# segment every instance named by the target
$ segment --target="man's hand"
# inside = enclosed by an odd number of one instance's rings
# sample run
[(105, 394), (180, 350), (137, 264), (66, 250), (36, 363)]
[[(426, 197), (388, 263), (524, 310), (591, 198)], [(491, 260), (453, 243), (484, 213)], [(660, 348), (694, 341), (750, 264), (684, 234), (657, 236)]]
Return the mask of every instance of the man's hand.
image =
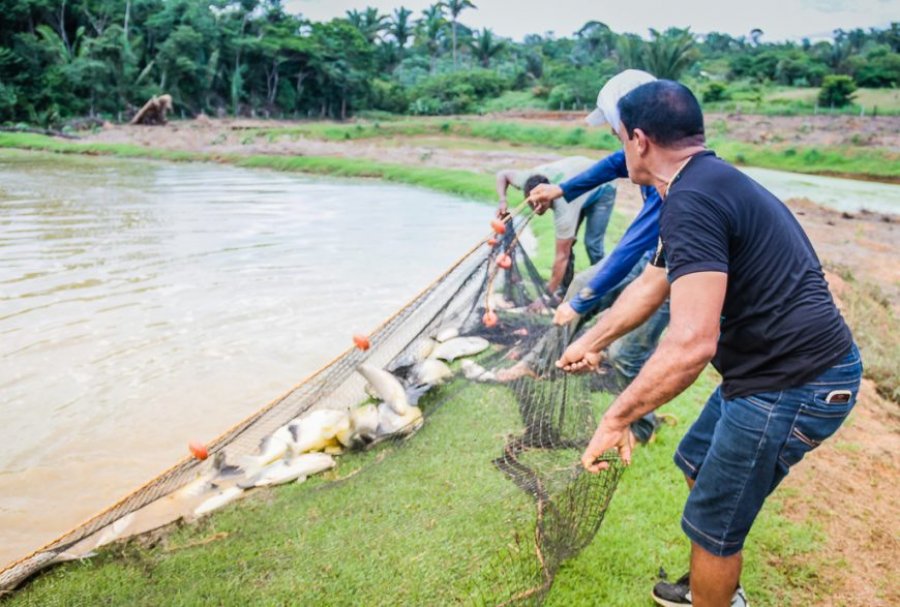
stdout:
[(547, 305), (540, 297), (527, 305), (526, 310), (531, 313), (541, 313), (547, 309)]
[(558, 185), (548, 184), (538, 184), (530, 192), (527, 200), (532, 209), (540, 216), (547, 211), (555, 200), (563, 196), (563, 191)]
[(579, 315), (568, 302), (562, 302), (556, 309), (553, 321), (555, 325), (561, 326), (568, 324), (580, 316)]
[(508, 204), (506, 200), (501, 200), (498, 206), (497, 213), (497, 218), (503, 219), (508, 213)]
[(595, 371), (598, 367), (602, 359), (602, 354), (591, 351), (586, 344), (579, 339), (570, 345), (556, 363), (557, 367), (571, 373), (579, 373), (591, 371)]
[(619, 456), (626, 465), (631, 463), (632, 450), (635, 442), (635, 438), (628, 424), (624, 424), (607, 416), (604, 416), (583, 454), (581, 460), (582, 465), (587, 471), (595, 474), (609, 467), (609, 462), (603, 461), (596, 461), (608, 450), (614, 448), (618, 450)]

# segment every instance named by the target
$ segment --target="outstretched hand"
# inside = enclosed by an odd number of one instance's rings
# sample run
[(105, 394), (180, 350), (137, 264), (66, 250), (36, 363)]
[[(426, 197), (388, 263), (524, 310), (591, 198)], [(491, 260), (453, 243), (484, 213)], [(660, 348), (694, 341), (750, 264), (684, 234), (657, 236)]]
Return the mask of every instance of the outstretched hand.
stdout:
[(579, 315), (568, 302), (562, 302), (556, 309), (553, 320), (554, 324), (560, 326), (565, 325), (576, 319)]
[(597, 473), (610, 467), (609, 461), (598, 461), (605, 452), (613, 448), (617, 449), (620, 458), (628, 466), (631, 462), (632, 450), (635, 443), (635, 438), (628, 424), (622, 424), (604, 417), (592, 437), (581, 458), (581, 464), (588, 472)]
[(539, 184), (530, 191), (527, 201), (536, 214), (541, 215), (546, 212), (555, 200), (563, 196), (562, 190), (558, 185), (548, 184)]

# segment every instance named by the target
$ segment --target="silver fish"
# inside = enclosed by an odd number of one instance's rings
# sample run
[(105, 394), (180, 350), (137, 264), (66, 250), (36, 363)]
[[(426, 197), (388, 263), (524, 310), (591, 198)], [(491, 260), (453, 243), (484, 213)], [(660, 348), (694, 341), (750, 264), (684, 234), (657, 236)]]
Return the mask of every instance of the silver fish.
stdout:
[(445, 360), (451, 362), (457, 358), (476, 355), (482, 352), (490, 347), (490, 342), (483, 338), (479, 337), (457, 337), (446, 342), (439, 344), (429, 357)]
[(365, 363), (359, 366), (357, 370), (371, 385), (380, 398), (392, 408), (397, 415), (404, 416), (410, 406), (406, 392), (398, 379), (390, 373), (384, 370)]
[(287, 460), (279, 460), (265, 467), (254, 477), (237, 485), (244, 488), (279, 485), (296, 480), (302, 481), (311, 476), (332, 468), (336, 465), (334, 458), (330, 455), (323, 453), (305, 453)]

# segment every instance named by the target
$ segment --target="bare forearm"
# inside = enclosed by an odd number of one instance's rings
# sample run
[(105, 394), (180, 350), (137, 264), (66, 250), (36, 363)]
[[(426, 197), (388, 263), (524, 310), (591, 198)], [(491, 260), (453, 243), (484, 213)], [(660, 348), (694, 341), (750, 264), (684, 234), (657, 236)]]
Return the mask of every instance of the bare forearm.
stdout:
[(708, 347), (692, 345), (688, 343), (677, 343), (675, 338), (671, 339), (667, 337), (663, 339), (655, 353), (647, 362), (637, 377), (619, 397), (606, 413), (616, 424), (627, 425), (637, 420), (675, 398), (693, 383), (711, 359), (715, 350)]
[(560, 285), (564, 276), (568, 261), (568, 254), (562, 255), (558, 253), (555, 257), (551, 272), (551, 276), (546, 286), (547, 290), (552, 293), (556, 291)]
[(596, 325), (585, 333), (578, 341), (587, 347), (589, 351), (598, 352), (609, 345), (616, 339), (644, 323), (662, 304), (668, 295), (668, 286), (664, 274), (655, 276), (646, 271), (641, 276), (625, 289), (607, 313), (600, 318)]
[(496, 179), (496, 191), (498, 199), (502, 205), (507, 203), (507, 191), (510, 184), (509, 176), (506, 171), (497, 172)]

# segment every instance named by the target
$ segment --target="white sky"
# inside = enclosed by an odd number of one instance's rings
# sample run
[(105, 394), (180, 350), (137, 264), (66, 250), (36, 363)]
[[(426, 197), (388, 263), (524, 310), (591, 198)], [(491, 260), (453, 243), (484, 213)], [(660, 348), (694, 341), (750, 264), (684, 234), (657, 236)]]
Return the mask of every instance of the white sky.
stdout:
[[(764, 31), (763, 41), (829, 37), (835, 28), (885, 27), (892, 21), (900, 21), (900, 0), (599, 0), (474, 0), (478, 10), (467, 9), (459, 19), (469, 27), (488, 27), (503, 36), (521, 40), (525, 34), (552, 31), (559, 36), (569, 36), (590, 20), (602, 21), (618, 33), (633, 32), (646, 37), (648, 28), (689, 27), (696, 33), (714, 31), (725, 32), (735, 36), (745, 35), (756, 26)], [(346, 10), (375, 6), (382, 12), (390, 12), (402, 5), (412, 10), (416, 19), (433, 0), (284, 0), (288, 11), (318, 21), (344, 15)]]

